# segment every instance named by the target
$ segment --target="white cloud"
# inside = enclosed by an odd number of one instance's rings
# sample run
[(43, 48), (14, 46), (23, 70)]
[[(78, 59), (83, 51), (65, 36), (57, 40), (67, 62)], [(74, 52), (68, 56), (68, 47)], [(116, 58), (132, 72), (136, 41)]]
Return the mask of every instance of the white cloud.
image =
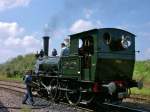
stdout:
[(76, 33), (88, 30), (99, 27), (102, 27), (100, 25), (100, 21), (96, 22), (98, 23), (93, 23), (92, 21), (82, 20), (84, 19), (80, 19), (75, 22), (73, 24), (70, 29), (71, 34), (72, 33)]
[(0, 11), (4, 11), (4, 10), (13, 8), (23, 6), (27, 6), (30, 2), (32, 0), (0, 0)]
[(84, 9), (85, 16), (88, 20), (90, 18), (93, 13), (94, 12), (90, 9)]
[(9, 23), (5, 22), (0, 22), (0, 35), (1, 33), (0, 37), (2, 38), (9, 37), (15, 37), (20, 35), (20, 33), (21, 35), (24, 30), (24, 28), (18, 26), (18, 24), (14, 22)]
[(13, 38), (9, 37), (4, 41), (4, 45), (8, 46), (7, 47), (11, 46), (12, 47), (16, 46), (16, 47), (21, 43), (21, 39), (19, 38), (14, 38), (16, 37)]
[(23, 41), (22, 44), (24, 46), (35, 46), (33, 45), (38, 44), (39, 40), (38, 40), (34, 37), (30, 35), (28, 35), (24, 37), (22, 41)]
[(25, 35), (25, 29), (19, 26), (18, 23), (14, 22), (10, 23), (4, 22), (0, 22), (0, 51), (1, 51), (0, 55), (1, 59), (0, 57), (0, 62), (3, 62), (12, 57), (14, 57), (20, 54), (24, 54), (32, 52), (35, 52), (35, 50), (39, 50), (41, 48), (41, 44), (40, 40), (36, 38), (32, 35)]

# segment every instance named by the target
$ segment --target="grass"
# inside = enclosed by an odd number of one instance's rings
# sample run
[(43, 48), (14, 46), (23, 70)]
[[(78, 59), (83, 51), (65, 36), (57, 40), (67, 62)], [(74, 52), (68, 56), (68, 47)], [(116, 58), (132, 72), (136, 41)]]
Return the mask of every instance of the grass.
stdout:
[(139, 61), (135, 63), (134, 73), (133, 78), (137, 80), (144, 79), (142, 80), (146, 83), (150, 83), (150, 60), (146, 60), (148, 61)]
[(145, 60), (147, 61), (137, 61), (135, 64), (134, 73), (133, 77), (136, 81), (137, 79), (137, 81), (142, 79), (142, 80), (144, 84), (145, 85), (147, 86), (142, 88), (144, 89), (139, 90), (138, 88), (132, 88), (131, 90), (132, 94), (138, 94), (143, 95), (150, 96), (150, 60)]
[(22, 82), (22, 78), (18, 76), (13, 77), (9, 77), (0, 75), (0, 80), (4, 80), (8, 81), (12, 80), (10, 81), (17, 81)]
[(21, 112), (31, 112), (31, 109), (25, 106), (21, 109)]
[(146, 96), (150, 96), (150, 88), (144, 88), (140, 89), (136, 88), (132, 88), (131, 90), (131, 94), (141, 95)]

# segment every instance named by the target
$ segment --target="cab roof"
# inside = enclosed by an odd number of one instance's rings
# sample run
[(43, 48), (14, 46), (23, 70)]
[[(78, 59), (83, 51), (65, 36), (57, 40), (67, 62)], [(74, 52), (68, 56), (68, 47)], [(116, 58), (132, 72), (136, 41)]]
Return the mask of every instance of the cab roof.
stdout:
[(72, 38), (75, 38), (79, 36), (77, 35), (83, 35), (89, 33), (89, 34), (95, 32), (103, 30), (109, 30), (107, 31), (114, 30), (118, 30), (123, 31), (130, 34), (134, 36), (137, 36), (135, 35), (134, 34), (122, 29), (114, 28), (100, 28), (98, 29), (93, 29), (85, 31), (84, 31), (77, 33), (69, 35), (71, 39)]

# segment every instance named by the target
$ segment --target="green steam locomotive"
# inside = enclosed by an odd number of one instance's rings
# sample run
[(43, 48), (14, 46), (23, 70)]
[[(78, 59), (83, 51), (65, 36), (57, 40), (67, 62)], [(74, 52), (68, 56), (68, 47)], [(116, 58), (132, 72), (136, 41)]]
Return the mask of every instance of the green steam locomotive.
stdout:
[(69, 103), (73, 105), (78, 105), (76, 104), (83, 103), (88, 104), (93, 103), (114, 102), (120, 102), (124, 98), (128, 97), (130, 94), (130, 88), (135, 87), (141, 87), (141, 84), (137, 82), (132, 79), (135, 61), (135, 35), (129, 32), (120, 29), (112, 28), (102, 28), (100, 29), (94, 29), (76, 34), (70, 35), (70, 47), (69, 45), (70, 55), (66, 56), (59, 57), (59, 56), (52, 57), (48, 56), (49, 37), (47, 36), (43, 37), (44, 41), (44, 50), (42, 55), (38, 54), (37, 58), (37, 62), (35, 66), (35, 74), (32, 75), (34, 84), (33, 90), (38, 92), (38, 94), (43, 95), (53, 100), (54, 101), (58, 101), (62, 99), (66, 98)]

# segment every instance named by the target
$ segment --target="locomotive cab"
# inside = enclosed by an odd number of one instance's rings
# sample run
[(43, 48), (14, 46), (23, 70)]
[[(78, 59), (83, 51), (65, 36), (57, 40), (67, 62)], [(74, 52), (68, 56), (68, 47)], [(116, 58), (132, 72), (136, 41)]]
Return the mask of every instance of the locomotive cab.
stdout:
[[(132, 81), (134, 67), (135, 59), (135, 35), (129, 32), (120, 29), (112, 28), (103, 28), (101, 29), (95, 29), (88, 31), (76, 34), (70, 36), (70, 57), (72, 56), (76, 56), (81, 59), (81, 63), (78, 67), (80, 70), (80, 74), (76, 75), (73, 76), (75, 76), (80, 80), (87, 83), (88, 82), (93, 84), (93, 88), (92, 88), (94, 92), (101, 92), (105, 94), (108, 92), (112, 98), (112, 99), (116, 99), (126, 97), (129, 95), (126, 88), (137, 87), (138, 83), (133, 80)], [(99, 89), (102, 88), (104, 89)]]
[[(96, 60), (95, 60), (97, 56), (96, 55), (96, 47), (97, 47), (95, 43), (96, 43), (97, 35), (98, 30), (96, 29), (89, 31), (72, 35), (70, 35), (70, 55), (61, 59), (62, 65), (60, 66), (64, 69), (62, 69), (62, 74), (64, 74), (64, 76), (72, 77), (76, 77), (78, 80), (89, 81), (95, 81), (93, 80), (94, 78), (93, 73), (95, 73), (94, 71), (96, 63)], [(63, 61), (63, 60), (67, 60), (68, 61)]]
[(81, 74), (79, 78), (82, 80), (95, 81), (101, 81), (122, 80), (131, 80), (132, 78), (134, 66), (135, 58), (135, 35), (123, 30), (112, 28), (103, 28), (101, 29), (96, 29), (76, 34), (70, 36), (71, 43), (70, 44), (70, 56), (77, 56), (81, 57), (81, 64), (80, 68), (82, 69)]

